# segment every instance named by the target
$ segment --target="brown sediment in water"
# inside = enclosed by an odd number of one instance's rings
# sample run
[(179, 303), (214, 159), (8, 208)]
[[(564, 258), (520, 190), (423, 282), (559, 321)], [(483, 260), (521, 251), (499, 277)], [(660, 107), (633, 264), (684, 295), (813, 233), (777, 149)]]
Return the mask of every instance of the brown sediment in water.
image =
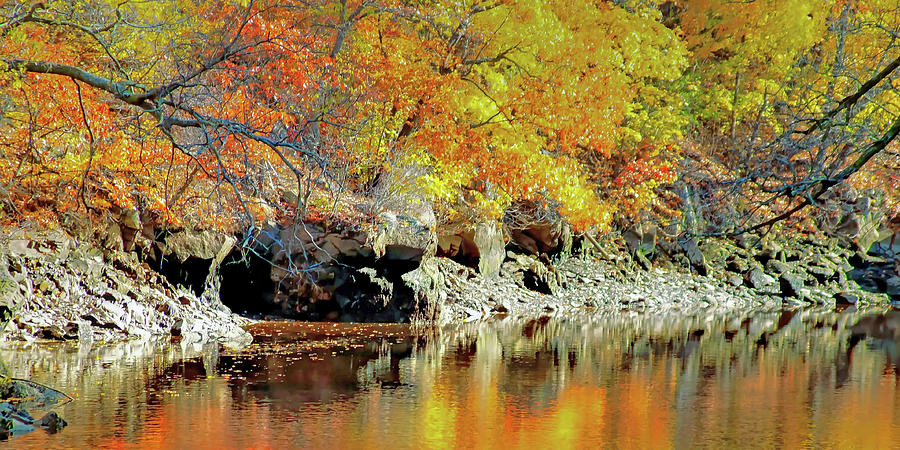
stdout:
[(421, 328), (406, 324), (382, 323), (353, 323), (319, 322), (267, 321), (252, 324), (244, 328), (254, 337), (254, 342), (310, 340), (320, 340), (334, 338), (361, 337), (407, 337), (416, 334)]

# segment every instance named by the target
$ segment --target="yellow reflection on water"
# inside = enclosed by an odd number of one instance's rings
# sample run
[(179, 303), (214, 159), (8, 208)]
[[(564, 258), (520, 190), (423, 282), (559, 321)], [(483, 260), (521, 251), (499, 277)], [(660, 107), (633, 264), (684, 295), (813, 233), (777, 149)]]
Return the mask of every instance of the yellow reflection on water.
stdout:
[(576, 319), (508, 320), (425, 331), (404, 327), (296, 325), (280, 324), (266, 327), (267, 336), (245, 352), (219, 353), (218, 349), (98, 348), (87, 352), (63, 346), (0, 350), (0, 355), (19, 375), (78, 393), (78, 400), (59, 410), (71, 425), (56, 436), (40, 432), (14, 438), (18, 447), (191, 448), (482, 448), (507, 450), (541, 448), (661, 448), (684, 447), (725, 448), (893, 448), (900, 443), (900, 393), (897, 388), (900, 340), (897, 311), (803, 311), (700, 312), (690, 315), (596, 314)]

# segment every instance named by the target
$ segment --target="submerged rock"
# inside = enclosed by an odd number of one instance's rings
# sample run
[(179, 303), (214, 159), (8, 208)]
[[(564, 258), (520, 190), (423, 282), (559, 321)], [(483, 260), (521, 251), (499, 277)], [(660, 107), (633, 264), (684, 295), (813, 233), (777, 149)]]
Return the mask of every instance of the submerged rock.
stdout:
[(44, 415), (40, 420), (36, 422), (37, 425), (51, 433), (55, 433), (63, 428), (68, 425), (66, 421), (59, 416), (56, 412), (51, 411)]
[(0, 402), (0, 439), (4, 439), (8, 438), (12, 435), (22, 434), (31, 432), (35, 430), (34, 424), (35, 420), (24, 409), (7, 402)]

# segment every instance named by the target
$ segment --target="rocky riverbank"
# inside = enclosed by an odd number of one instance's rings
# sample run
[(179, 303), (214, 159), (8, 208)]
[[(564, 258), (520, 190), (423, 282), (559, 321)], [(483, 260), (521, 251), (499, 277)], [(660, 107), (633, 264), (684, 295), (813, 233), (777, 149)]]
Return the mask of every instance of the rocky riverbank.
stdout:
[(896, 256), (885, 246), (875, 245), (870, 255), (842, 247), (839, 239), (802, 239), (789, 244), (770, 237), (746, 236), (734, 240), (711, 239), (701, 243), (685, 243), (667, 252), (662, 244), (651, 253), (628, 251), (628, 244), (611, 252), (560, 258), (551, 264), (545, 264), (541, 258), (508, 251), (497, 277), (483, 277), (474, 269), (443, 258), (438, 263), (446, 285), (441, 318), (443, 322), (473, 320), (497, 314), (536, 316), (549, 311), (575, 314), (584, 309), (614, 310), (693, 311), (712, 307), (737, 309), (824, 306), (888, 304), (900, 300), (900, 278), (896, 271)]
[(2, 335), (4, 339), (55, 339), (60, 340), (77, 339), (98, 342), (118, 341), (132, 338), (171, 337), (189, 342), (213, 340), (237, 347), (250, 342), (251, 338), (241, 327), (250, 321), (234, 314), (216, 299), (196, 295), (188, 289), (173, 285), (146, 264), (138, 262), (134, 253), (103, 253), (100, 248), (86, 243), (79, 243), (61, 231), (36, 233), (32, 235), (17, 229), (0, 244), (0, 301), (13, 313)]
[(500, 314), (533, 317), (552, 312), (563, 315), (598, 310), (694, 311), (706, 308), (773, 308), (808, 305), (883, 304), (900, 299), (900, 283), (894, 250), (876, 242), (868, 253), (837, 237), (789, 239), (751, 235), (730, 239), (658, 239), (655, 230), (633, 230), (601, 242), (588, 236), (572, 236), (565, 227), (540, 227), (509, 232), (499, 227), (481, 226), (472, 232), (439, 237), (417, 221), (391, 217), (375, 235), (311, 224), (299, 229), (274, 229), (236, 246), (237, 238), (219, 233), (183, 231), (159, 233), (136, 251), (126, 251), (120, 235), (111, 247), (73, 238), (62, 231), (29, 234), (22, 230), (11, 230), (0, 246), (0, 299), (12, 312), (3, 339), (81, 339), (95, 342), (157, 337), (193, 342), (217, 341), (233, 346), (245, 345), (251, 338), (242, 328), (253, 320), (244, 317), (313, 320), (452, 323), (477, 320)]

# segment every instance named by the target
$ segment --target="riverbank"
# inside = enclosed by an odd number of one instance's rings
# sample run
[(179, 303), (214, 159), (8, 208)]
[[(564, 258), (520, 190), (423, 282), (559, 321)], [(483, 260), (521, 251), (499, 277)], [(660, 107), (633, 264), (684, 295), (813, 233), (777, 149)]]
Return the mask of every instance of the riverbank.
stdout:
[(25, 340), (45, 339), (62, 340), (90, 340), (94, 342), (111, 342), (137, 338), (168, 336), (188, 342), (218, 341), (231, 346), (241, 346), (250, 342), (251, 336), (241, 328), (250, 321), (235, 314), (217, 300), (197, 295), (188, 289), (173, 285), (146, 264), (138, 262), (134, 253), (121, 252), (104, 254), (101, 249), (88, 243), (81, 243), (60, 231), (30, 234), (18, 229), (7, 236), (0, 247), (0, 302), (13, 313), (2, 335), (2, 339)]
[[(338, 286), (325, 304), (342, 308), (342, 314), (308, 318), (353, 321), (460, 323), (502, 314), (534, 318), (550, 312), (571, 316), (590, 310), (696, 311), (706, 308), (775, 308), (786, 305), (886, 304), (900, 298), (900, 278), (894, 270), (896, 258), (891, 250), (877, 243), (870, 255), (841, 246), (838, 239), (799, 239), (789, 245), (771, 238), (746, 237), (741, 239), (682, 242), (676, 247), (655, 242), (651, 252), (629, 244), (574, 248), (570, 243), (567, 251), (548, 258), (546, 251), (530, 254), (514, 243), (493, 251), (493, 273), (484, 274), (484, 263), (462, 264), (460, 258), (426, 256), (413, 266), (395, 261), (370, 267), (339, 266), (350, 281)], [(205, 279), (206, 289), (198, 294), (192, 284), (177, 285), (132, 252), (107, 251), (90, 243), (80, 242), (61, 231), (33, 233), (13, 229), (0, 247), (0, 288), (3, 303), (13, 311), (5, 330), (4, 339), (26, 340), (45, 339), (107, 342), (138, 338), (163, 337), (190, 342), (215, 341), (238, 348), (252, 339), (243, 328), (252, 322), (221, 301), (217, 287), (222, 284), (220, 267), (210, 267), (201, 275), (181, 272), (183, 279)], [(225, 252), (197, 239), (183, 239), (209, 254), (220, 254), (211, 264), (221, 263)], [(238, 283), (249, 283), (250, 276), (240, 277), (234, 266), (226, 271), (226, 291)], [(291, 312), (317, 308), (315, 297), (304, 304), (294, 303)], [(265, 303), (266, 293), (258, 291), (255, 302)], [(281, 315), (256, 313), (256, 318), (277, 318)], [(391, 271), (404, 267), (400, 276)]]
[(599, 256), (561, 258), (555, 264), (545, 265), (537, 258), (509, 252), (497, 277), (480, 277), (475, 270), (445, 259), (440, 262), (441, 272), (446, 274), (447, 296), (442, 316), (442, 322), (474, 320), (499, 313), (534, 317), (550, 310), (574, 314), (583, 309), (675, 311), (689, 312), (711, 307), (740, 309), (789, 307), (887, 304), (900, 299), (900, 276), (895, 272), (896, 256), (885, 247), (875, 247), (871, 255), (841, 247), (838, 239), (798, 240), (791, 247), (775, 241), (746, 239), (730, 240), (716, 239), (696, 246), (694, 253), (683, 250), (672, 258), (660, 250), (652, 262), (641, 253), (631, 254), (625, 249)]

